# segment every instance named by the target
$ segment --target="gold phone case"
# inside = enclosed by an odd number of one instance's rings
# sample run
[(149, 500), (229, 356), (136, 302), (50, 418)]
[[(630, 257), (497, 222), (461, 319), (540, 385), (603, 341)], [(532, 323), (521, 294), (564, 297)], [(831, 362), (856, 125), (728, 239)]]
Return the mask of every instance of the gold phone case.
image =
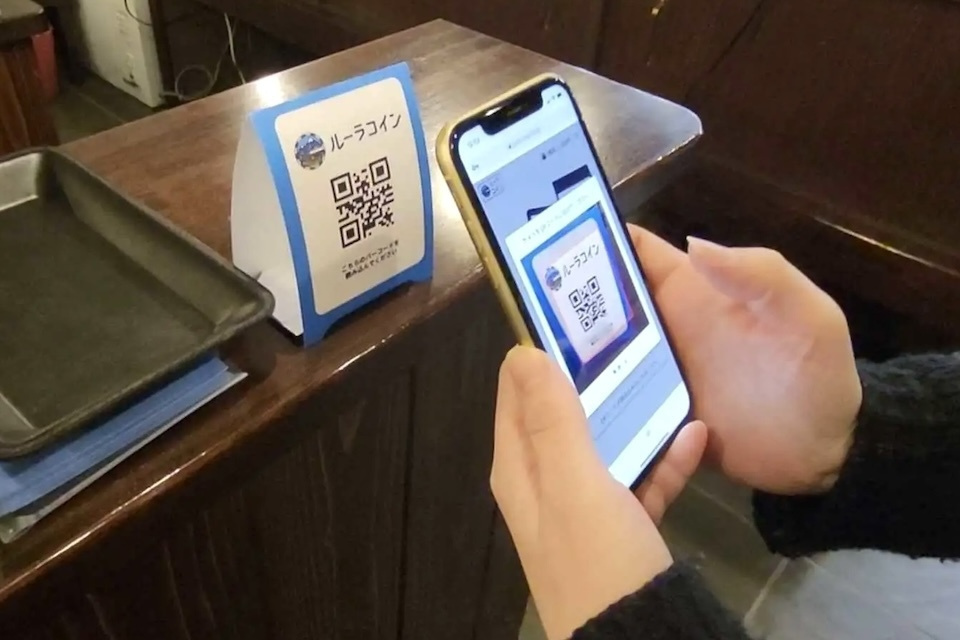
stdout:
[(466, 120), (470, 120), (496, 106), (503, 103), (524, 92), (549, 80), (563, 81), (558, 75), (548, 73), (536, 77), (506, 92), (500, 96), (474, 109), (448, 124), (441, 130), (436, 143), (436, 156), (441, 171), (459, 209), (469, 234), (494, 288), (496, 294), (520, 343), (528, 346), (536, 346), (524, 320), (519, 301), (514, 296), (507, 280), (509, 276), (501, 269), (495, 253), (480, 221), (481, 212), (476, 210), (468, 192), (468, 188), (457, 172), (451, 151), (451, 137), (453, 130)]

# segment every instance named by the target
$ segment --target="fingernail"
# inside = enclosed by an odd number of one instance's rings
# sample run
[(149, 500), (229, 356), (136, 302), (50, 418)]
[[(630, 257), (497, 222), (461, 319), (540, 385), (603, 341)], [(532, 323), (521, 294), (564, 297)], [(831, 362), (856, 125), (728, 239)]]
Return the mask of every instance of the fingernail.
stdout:
[(505, 359), (505, 372), (515, 387), (519, 389), (525, 389), (532, 386), (536, 388), (536, 381), (542, 378), (544, 367), (544, 362), (547, 358), (546, 354), (534, 348), (518, 345), (511, 348)]
[(695, 236), (689, 235), (687, 238), (688, 247), (701, 247), (709, 249), (726, 249), (727, 247), (715, 242)]
[(511, 382), (515, 385), (517, 384), (517, 378), (522, 376), (525, 347), (519, 344), (512, 347), (507, 353), (504, 359), (503, 370), (509, 378)]
[(688, 250), (688, 254), (692, 255), (696, 254), (700, 257), (704, 257), (710, 260), (726, 260), (730, 258), (729, 248), (723, 245), (708, 240), (693, 236), (687, 236)]

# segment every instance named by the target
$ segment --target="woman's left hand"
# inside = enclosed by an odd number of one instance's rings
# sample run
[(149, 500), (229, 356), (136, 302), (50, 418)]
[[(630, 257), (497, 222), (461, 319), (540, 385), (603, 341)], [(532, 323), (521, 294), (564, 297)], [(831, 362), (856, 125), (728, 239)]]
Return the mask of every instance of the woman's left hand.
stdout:
[(638, 493), (641, 501), (610, 475), (593, 447), (589, 426), (574, 387), (545, 352), (519, 346), (509, 353), (501, 369), (496, 418), (494, 465), (491, 478), (491, 486), (518, 551), (535, 602), (549, 640), (569, 638), (575, 630), (619, 600), (636, 591), (672, 565), (672, 559), (655, 524), (695, 470), (706, 446), (707, 432), (702, 422), (687, 424), (664, 459)]

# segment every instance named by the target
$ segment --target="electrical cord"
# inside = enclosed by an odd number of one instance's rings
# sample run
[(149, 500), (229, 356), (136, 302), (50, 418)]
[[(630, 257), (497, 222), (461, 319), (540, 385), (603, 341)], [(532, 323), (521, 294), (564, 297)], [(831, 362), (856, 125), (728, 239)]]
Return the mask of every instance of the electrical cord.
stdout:
[(230, 56), (234, 67), (240, 79), (242, 84), (246, 84), (246, 80), (237, 60), (235, 45), (235, 32), (240, 19), (235, 19), (234, 23), (232, 27), (228, 16), (226, 12), (223, 16), (226, 27)]
[(130, 0), (124, 0), (124, 7), (128, 15), (138, 23), (144, 26), (151, 27), (153, 26), (151, 22), (144, 21), (135, 14), (132, 10), (130, 6)]
[[(245, 78), (237, 62), (235, 52), (235, 35), (240, 20), (236, 20), (231, 24), (228, 16), (224, 13), (224, 18), (228, 37), (227, 42), (222, 49), (213, 72), (209, 70), (206, 66), (197, 64), (185, 66), (177, 75), (174, 81), (173, 91), (162, 91), (161, 95), (165, 97), (173, 97), (184, 103), (194, 101), (209, 95), (215, 87), (219, 79), (223, 64), (229, 55), (242, 82), (246, 83)], [(188, 95), (182, 91), (181, 86), (184, 77), (190, 73), (201, 73), (207, 77), (207, 84), (201, 89)]]
[[(228, 52), (228, 46), (225, 45), (212, 74), (205, 66), (197, 64), (185, 66), (177, 75), (174, 81), (174, 91), (162, 91), (161, 95), (167, 97), (172, 97), (176, 98), (181, 102), (191, 102), (200, 99), (209, 95), (217, 83), (219, 79), (221, 69)], [(201, 89), (191, 94), (184, 93), (181, 89), (181, 84), (184, 77), (191, 72), (198, 72), (204, 74), (208, 79), (208, 83)]]

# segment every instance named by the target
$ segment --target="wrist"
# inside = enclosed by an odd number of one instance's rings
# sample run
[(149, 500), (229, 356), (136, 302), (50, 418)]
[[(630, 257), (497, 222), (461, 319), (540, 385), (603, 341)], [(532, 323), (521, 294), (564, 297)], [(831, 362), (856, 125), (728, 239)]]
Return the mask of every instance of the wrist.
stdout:
[(862, 388), (858, 378), (856, 390), (858, 391), (855, 402), (851, 402), (853, 410), (844, 421), (847, 426), (839, 432), (832, 446), (826, 448), (825, 452), (827, 456), (825, 470), (818, 484), (815, 488), (815, 493), (826, 493), (832, 490), (836, 484), (848, 459), (855, 440), (855, 434), (864, 402)]
[(824, 448), (825, 462), (820, 478), (812, 487), (811, 493), (826, 493), (832, 490), (836, 484), (848, 459), (855, 440), (855, 434), (864, 403), (863, 385), (858, 375), (855, 382), (850, 383), (851, 391), (847, 405), (848, 409), (844, 412), (846, 417), (842, 417), (837, 421), (845, 425), (843, 429), (838, 430), (832, 444)]
[(815, 494), (826, 493), (833, 489), (849, 456), (850, 451), (853, 445), (856, 420), (848, 428), (845, 435), (837, 441), (835, 445), (827, 450), (827, 461), (823, 471), (818, 479), (811, 488), (811, 493)]

